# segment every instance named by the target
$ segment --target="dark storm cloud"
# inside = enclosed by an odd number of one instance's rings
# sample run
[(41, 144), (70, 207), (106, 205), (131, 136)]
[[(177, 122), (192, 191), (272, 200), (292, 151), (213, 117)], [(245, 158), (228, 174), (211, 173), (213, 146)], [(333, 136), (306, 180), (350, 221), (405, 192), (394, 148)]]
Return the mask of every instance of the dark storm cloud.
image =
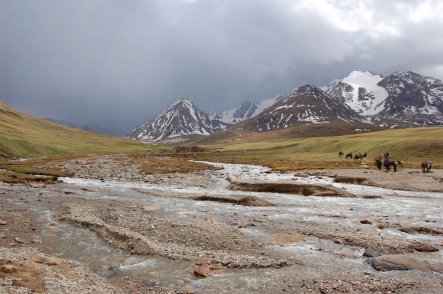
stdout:
[(320, 85), (332, 79), (341, 77), (353, 70), (367, 70), (387, 74), (397, 70), (416, 70), (421, 73), (443, 78), (443, 5), (438, 1), (396, 1), (260, 0), (251, 1), (231, 0), (180, 0), (126, 1), (78, 0), (74, 1), (46, 0), (0, 0), (0, 99), (10, 105), (39, 116), (60, 118), (81, 124), (96, 123), (117, 134), (125, 134), (140, 123), (150, 119), (171, 102), (181, 97), (189, 97), (204, 110), (219, 110), (236, 105), (244, 99), (262, 99), (285, 93), (306, 82)]

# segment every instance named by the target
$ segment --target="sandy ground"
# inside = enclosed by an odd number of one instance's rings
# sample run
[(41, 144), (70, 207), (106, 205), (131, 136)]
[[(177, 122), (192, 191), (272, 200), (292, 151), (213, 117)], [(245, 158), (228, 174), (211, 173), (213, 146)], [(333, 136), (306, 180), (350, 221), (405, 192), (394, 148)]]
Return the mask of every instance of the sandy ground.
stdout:
[[(406, 169), (395, 174), (369, 170), (311, 171), (302, 178), (289, 174), (274, 174), (261, 167), (228, 165), (223, 170), (183, 174), (149, 175), (140, 174), (136, 166), (122, 164), (110, 155), (87, 159), (82, 165), (67, 161), (64, 168), (76, 176), (53, 185), (0, 185), (0, 293), (28, 293), (29, 289), (37, 292), (60, 293), (282, 293), (441, 293), (443, 289), (443, 216), (443, 194), (428, 191), (441, 191), (441, 171), (424, 174)], [(230, 181), (264, 183), (308, 183), (311, 187), (326, 186), (345, 191), (347, 197), (311, 196), (262, 192), (227, 190)], [(349, 182), (361, 177), (363, 183), (392, 189), (411, 190), (424, 192), (407, 192), (338, 183), (319, 175), (339, 176)]]
[(395, 172), (390, 171), (390, 172), (376, 170), (356, 169), (344, 169), (340, 170), (317, 170), (297, 172), (296, 175), (315, 175), (336, 177), (337, 176), (342, 177), (367, 179), (363, 184), (367, 185), (392, 189), (412, 191), (437, 192), (443, 192), (443, 170), (439, 169), (434, 169), (428, 173), (424, 173), (416, 169), (405, 169)]

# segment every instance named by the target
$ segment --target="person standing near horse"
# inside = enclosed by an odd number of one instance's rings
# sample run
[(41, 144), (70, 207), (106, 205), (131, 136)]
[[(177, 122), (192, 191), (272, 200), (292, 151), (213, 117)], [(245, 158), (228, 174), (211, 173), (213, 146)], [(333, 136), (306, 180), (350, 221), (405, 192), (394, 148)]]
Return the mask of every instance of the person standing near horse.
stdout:
[(382, 163), (381, 156), (379, 155), (374, 158), (375, 164), (380, 171), (382, 167)]

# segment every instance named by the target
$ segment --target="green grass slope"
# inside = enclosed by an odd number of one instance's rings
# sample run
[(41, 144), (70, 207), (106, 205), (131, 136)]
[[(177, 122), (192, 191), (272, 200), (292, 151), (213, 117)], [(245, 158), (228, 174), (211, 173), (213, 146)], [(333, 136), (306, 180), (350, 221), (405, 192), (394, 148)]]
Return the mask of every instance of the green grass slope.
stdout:
[(70, 128), (25, 114), (8, 107), (4, 104), (0, 102), (0, 157), (25, 157), (50, 156), (70, 154), (109, 153), (128, 153), (148, 151), (152, 151), (159, 148), (154, 146), (126, 139), (112, 137)]
[(417, 166), (421, 161), (432, 160), (435, 166), (443, 167), (443, 127), (425, 127), (417, 128), (390, 130), (350, 135), (325, 137), (291, 139), (285, 138), (272, 137), (267, 140), (255, 140), (246, 142), (239, 141), (235, 142), (208, 145), (220, 159), (237, 158), (241, 161), (247, 161), (274, 166), (276, 162), (282, 165), (288, 164), (288, 170), (291, 162), (302, 161), (335, 162), (339, 163), (346, 160), (338, 158), (338, 152), (368, 153), (367, 161), (371, 161), (378, 154), (383, 156), (383, 152), (389, 152), (392, 159), (406, 161), (407, 166)]

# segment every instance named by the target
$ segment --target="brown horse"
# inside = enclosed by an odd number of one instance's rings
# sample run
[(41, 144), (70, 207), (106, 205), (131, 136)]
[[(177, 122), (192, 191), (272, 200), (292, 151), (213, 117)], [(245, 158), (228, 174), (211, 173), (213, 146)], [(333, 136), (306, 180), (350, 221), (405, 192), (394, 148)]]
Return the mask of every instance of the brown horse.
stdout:
[(344, 158), (348, 159), (352, 159), (353, 157), (352, 152), (349, 153), (345, 155), (347, 156)]
[(403, 169), (404, 167), (404, 162), (400, 160), (394, 162), (397, 164), (399, 170)]
[(344, 156), (344, 154), (341, 150), (338, 154), (338, 155), (340, 158)]

